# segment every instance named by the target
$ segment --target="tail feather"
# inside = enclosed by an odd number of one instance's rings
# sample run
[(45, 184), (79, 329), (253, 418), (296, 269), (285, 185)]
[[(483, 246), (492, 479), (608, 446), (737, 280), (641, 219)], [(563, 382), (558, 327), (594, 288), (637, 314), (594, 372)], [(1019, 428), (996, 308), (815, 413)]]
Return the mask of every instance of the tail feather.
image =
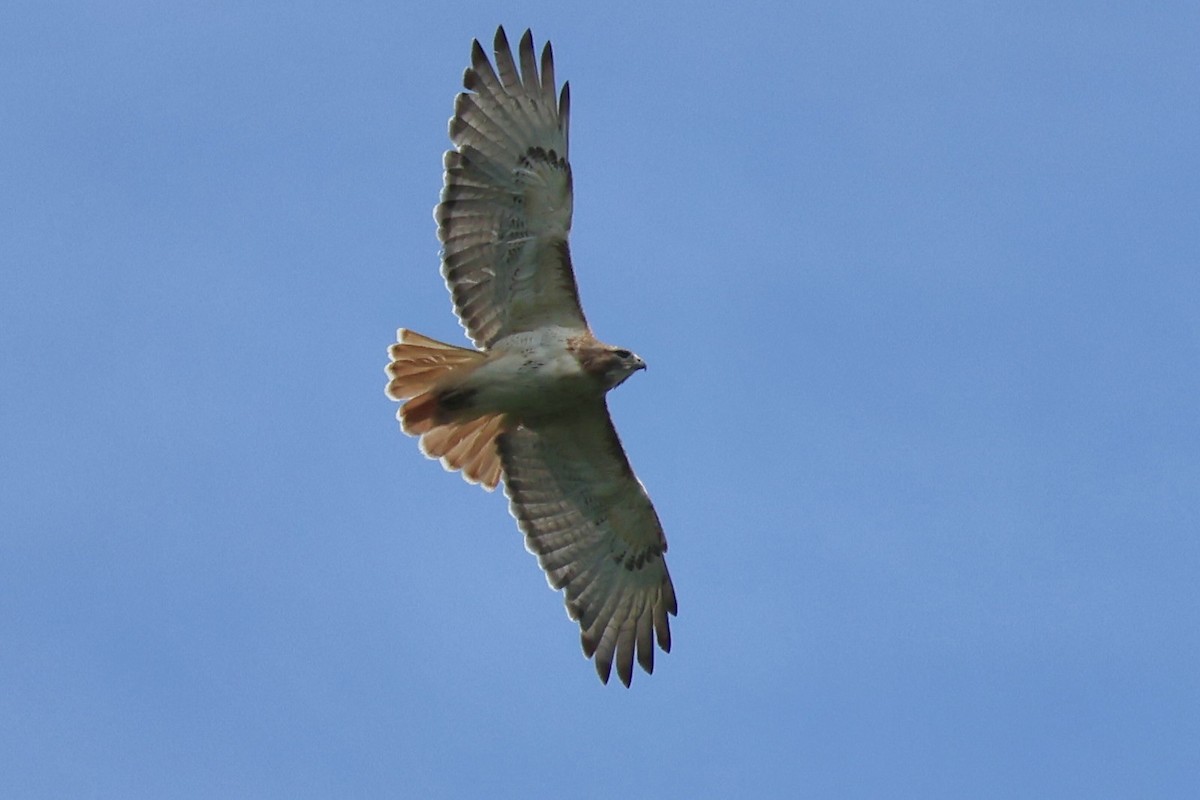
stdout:
[(428, 391), (405, 402), (397, 413), (403, 432), (409, 435), (419, 436), (429, 433), (439, 424), (437, 420), (438, 404), (436, 394), (432, 391)]
[(421, 437), (421, 449), (428, 457), (440, 459), (445, 468), (452, 471), (461, 470), (464, 479), (472, 483), (479, 483), (490, 491), (498, 485), (501, 473), (500, 459), (495, 443), (496, 436), (505, 429), (506, 421), (504, 415), (490, 415), (459, 423), (452, 423), (435, 427)]
[(397, 334), (397, 343), (390, 346), (389, 353), (392, 360), (387, 369), (390, 380), (386, 390), (389, 397), (396, 400), (414, 397), (432, 388), (438, 381), (449, 373), (465, 365), (475, 364), (485, 359), (485, 354), (477, 350), (446, 344), (406, 329), (400, 328)]
[(438, 386), (441, 381), (457, 371), (472, 369), (487, 357), (481, 351), (449, 345), (403, 328), (398, 331), (397, 342), (388, 349), (392, 360), (387, 370), (390, 379), (385, 392), (394, 400), (406, 400), (397, 415), (404, 433), (420, 437), (422, 451), (431, 458), (439, 458), (447, 470), (461, 470), (463, 478), (491, 490), (497, 486), (501, 475), (500, 463), (495, 441), (496, 436), (506, 428), (504, 415), (488, 415), (467, 420), (449, 421), (439, 418)]

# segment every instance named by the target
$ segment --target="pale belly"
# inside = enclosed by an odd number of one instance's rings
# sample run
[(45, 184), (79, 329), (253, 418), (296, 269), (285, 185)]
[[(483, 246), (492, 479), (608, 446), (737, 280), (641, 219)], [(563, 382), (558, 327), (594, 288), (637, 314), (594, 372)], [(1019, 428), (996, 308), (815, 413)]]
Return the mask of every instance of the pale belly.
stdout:
[(471, 373), (461, 386), (468, 396), (466, 404), (474, 414), (506, 413), (520, 418), (550, 414), (576, 406), (600, 395), (603, 391), (592, 377), (583, 372), (576, 357), (566, 349), (566, 336), (547, 334), (526, 334), (512, 337), (493, 350), (493, 357)]

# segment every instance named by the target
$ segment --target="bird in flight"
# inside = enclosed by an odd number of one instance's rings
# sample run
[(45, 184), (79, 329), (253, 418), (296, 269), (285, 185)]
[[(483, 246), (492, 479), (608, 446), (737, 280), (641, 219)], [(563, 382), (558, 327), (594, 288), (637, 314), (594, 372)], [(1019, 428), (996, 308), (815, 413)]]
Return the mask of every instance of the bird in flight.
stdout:
[(606, 684), (614, 662), (621, 682), (630, 685), (635, 658), (647, 673), (653, 672), (655, 640), (664, 653), (671, 649), (669, 615), (677, 615), (676, 594), (663, 557), (668, 545), (650, 498), (631, 468), (607, 410), (606, 393), (646, 366), (634, 352), (600, 342), (592, 333), (581, 308), (568, 248), (573, 196), (568, 150), (569, 84), (557, 92), (551, 46), (546, 42), (538, 61), (530, 30), (521, 38), (516, 61), (502, 26), (494, 38), (495, 68), (476, 39), (448, 129), (453, 146), (444, 156), (444, 185), (434, 214), (442, 247), (441, 269), (459, 320), (476, 348), (459, 348), (401, 328), (389, 351), (387, 395), (403, 403), (397, 415), (404, 433), (419, 437), (423, 454), (492, 491), (503, 478), (511, 512), (553, 589), (564, 591), (568, 616), (579, 623), (583, 649)]

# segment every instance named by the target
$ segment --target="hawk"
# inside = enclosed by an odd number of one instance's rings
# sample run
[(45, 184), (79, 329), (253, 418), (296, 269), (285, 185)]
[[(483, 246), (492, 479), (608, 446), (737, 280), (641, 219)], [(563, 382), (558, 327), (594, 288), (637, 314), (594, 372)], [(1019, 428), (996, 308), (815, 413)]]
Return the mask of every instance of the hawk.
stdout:
[(579, 624), (583, 649), (606, 684), (614, 662), (621, 682), (629, 687), (635, 659), (647, 673), (653, 672), (655, 640), (664, 653), (671, 649), (669, 615), (677, 615), (676, 595), (664, 559), (667, 543), (654, 507), (627, 459), (606, 406), (606, 393), (647, 365), (636, 353), (601, 342), (592, 334), (581, 307), (568, 249), (573, 193), (568, 151), (569, 83), (556, 93), (552, 48), (546, 42), (538, 62), (530, 30), (525, 32), (518, 47), (519, 68), (501, 26), (494, 38), (495, 68), (476, 39), (448, 128), (453, 147), (444, 155), (444, 185), (434, 214), (442, 247), (441, 269), (459, 320), (477, 349), (457, 347), (402, 328), (389, 352), (387, 396), (403, 403), (397, 415), (404, 433), (419, 437), (423, 453), (491, 491), (503, 477), (511, 512), (552, 588), (564, 591), (568, 616)]

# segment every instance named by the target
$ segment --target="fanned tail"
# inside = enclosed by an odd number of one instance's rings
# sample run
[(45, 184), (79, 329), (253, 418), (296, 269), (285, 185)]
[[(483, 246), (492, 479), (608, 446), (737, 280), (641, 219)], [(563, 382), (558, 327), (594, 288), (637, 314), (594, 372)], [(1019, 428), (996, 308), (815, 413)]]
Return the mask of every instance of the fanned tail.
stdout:
[(388, 348), (391, 361), (386, 370), (390, 379), (385, 391), (392, 400), (406, 401), (397, 413), (403, 432), (420, 437), (421, 451), (429, 457), (439, 459), (447, 470), (460, 471), (467, 482), (481, 484), (490, 491), (497, 486), (502, 473), (495, 442), (496, 436), (506, 428), (504, 415), (486, 415), (462, 421), (449, 421), (439, 418), (442, 381), (458, 371), (472, 369), (484, 360), (485, 354), (479, 351), (447, 344), (402, 328), (397, 333), (397, 343)]

